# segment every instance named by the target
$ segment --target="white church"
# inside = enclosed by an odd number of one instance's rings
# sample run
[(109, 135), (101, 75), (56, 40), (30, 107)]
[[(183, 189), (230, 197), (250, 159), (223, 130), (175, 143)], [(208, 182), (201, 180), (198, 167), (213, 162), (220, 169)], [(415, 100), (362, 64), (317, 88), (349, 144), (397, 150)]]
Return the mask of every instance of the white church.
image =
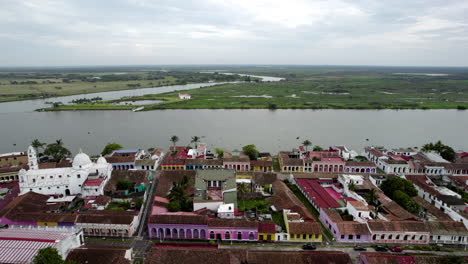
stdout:
[(24, 194), (30, 191), (47, 195), (64, 195), (64, 196), (81, 194), (83, 197), (103, 195), (104, 187), (110, 178), (112, 170), (112, 165), (108, 163), (104, 157), (100, 157), (96, 163), (92, 162), (88, 155), (80, 151), (74, 158), (72, 163), (72, 167), (56, 168), (48, 168), (40, 169), (39, 166), (36, 151), (31, 145), (28, 149), (28, 160), (29, 170), (22, 169), (19, 173), (19, 177), (20, 195)]

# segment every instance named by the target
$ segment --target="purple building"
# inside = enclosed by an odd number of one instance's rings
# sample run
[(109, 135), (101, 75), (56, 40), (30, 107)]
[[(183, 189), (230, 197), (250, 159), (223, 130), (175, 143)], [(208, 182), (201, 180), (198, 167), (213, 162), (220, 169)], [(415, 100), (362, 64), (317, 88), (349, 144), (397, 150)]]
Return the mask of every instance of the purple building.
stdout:
[(333, 235), (337, 242), (350, 243), (371, 243), (371, 233), (367, 225), (367, 224), (354, 221), (344, 221), (340, 215), (337, 210), (321, 208), (320, 213), (320, 220)]
[(150, 238), (167, 239), (184, 239), (188, 240), (192, 239), (197, 240), (207, 240), (207, 217), (202, 215), (180, 214), (161, 214), (151, 216), (148, 223), (148, 231)]
[(208, 222), (208, 229), (209, 239), (224, 240), (235, 240), (239, 241), (242, 240), (258, 240), (258, 222), (241, 219), (223, 219), (217, 218), (215, 219), (210, 219)]

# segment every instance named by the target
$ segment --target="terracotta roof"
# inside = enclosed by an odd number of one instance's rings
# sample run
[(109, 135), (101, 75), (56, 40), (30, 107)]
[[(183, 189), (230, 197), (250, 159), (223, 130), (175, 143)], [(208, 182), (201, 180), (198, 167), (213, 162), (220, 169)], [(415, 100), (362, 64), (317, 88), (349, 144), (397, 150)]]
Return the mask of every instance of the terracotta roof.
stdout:
[(274, 195), (268, 198), (269, 202), (278, 210), (288, 209), (299, 213), (305, 218), (313, 219), (313, 217), (298, 198), (295, 195), (286, 185), (286, 184), (279, 180), (278, 180), (273, 183), (273, 191)]
[(100, 205), (106, 205), (110, 202), (111, 198), (109, 196), (102, 195), (98, 196), (95, 200), (95, 204)]
[(336, 223), (338, 222), (342, 222), (343, 220), (341, 216), (337, 210), (324, 208), (322, 210), (328, 217), (331, 221)]
[(248, 163), (250, 162), (249, 158), (241, 157), (233, 157), (229, 158), (224, 158), (223, 160), (224, 164), (226, 162), (244, 162)]
[(68, 261), (73, 261), (77, 263), (98, 264), (130, 264), (131, 262), (125, 258), (125, 253), (127, 248), (108, 247), (100, 246), (96, 246), (86, 245), (75, 249), (71, 251), (68, 255), (66, 259)]
[(86, 223), (107, 224), (122, 224), (127, 225), (131, 224), (134, 220), (135, 217), (131, 215), (123, 215), (118, 213), (122, 211), (113, 211), (116, 213), (112, 215), (106, 214), (95, 214), (85, 213), (79, 214), (76, 223)]
[(279, 156), (280, 162), (283, 166), (303, 166), (303, 160), (301, 159), (297, 159), (289, 158), (288, 153), (286, 152), (280, 152)]
[(433, 188), (428, 184), (426, 183), (427, 177), (426, 175), (406, 175), (405, 177), (414, 184), (421, 188), (422, 189), (426, 192), (432, 195), (437, 196), (441, 194)]
[(205, 165), (218, 166), (222, 166), (223, 164), (223, 160), (218, 160), (214, 159), (210, 160), (204, 159), (187, 159), (186, 161), (185, 159), (185, 164), (188, 165)]
[(212, 264), (218, 264), (222, 263), (233, 264), (237, 264), (246, 263), (247, 255), (247, 250), (243, 249), (225, 249), (209, 248), (209, 249), (198, 247), (200, 248), (188, 247), (167, 248), (153, 247), (147, 254), (145, 260), (145, 264), (172, 264), (189, 263)]
[(155, 195), (157, 196), (166, 197), (174, 181), (175, 182), (179, 182), (184, 176), (184, 175), (188, 176), (192, 185), (186, 191), (188, 195), (192, 195), (194, 191), (195, 176), (196, 172), (195, 170), (174, 170), (172, 171), (162, 171), (159, 178), (156, 188)]
[(273, 166), (273, 162), (271, 161), (256, 160), (252, 160), (251, 162), (250, 160), (251, 166), (258, 166), (267, 167), (271, 167)]
[(431, 214), (435, 216), (436, 217), (438, 221), (451, 221), (452, 219), (446, 214), (436, 207), (419, 196), (413, 196), (415, 197), (411, 197), (411, 199), (419, 204)]
[(276, 233), (276, 226), (274, 222), (268, 221), (264, 221), (266, 222), (259, 222), (258, 225), (258, 232), (261, 233)]
[(184, 159), (178, 159), (168, 158), (166, 155), (166, 158), (162, 161), (161, 165), (184, 165), (186, 164), (186, 160)]
[(258, 222), (256, 221), (252, 221), (244, 219), (228, 219), (214, 218), (216, 219), (212, 219), (208, 220), (208, 226), (211, 227), (240, 227), (257, 228), (258, 226)]
[(403, 208), (395, 202), (393, 201), (389, 201), (391, 202), (386, 202), (382, 205), (382, 209), (383, 209), (390, 214), (385, 216), (388, 217), (392, 220), (405, 220), (416, 219), (415, 216), (410, 213)]
[(0, 216), (5, 216), (10, 213), (22, 213), (20, 212), (34, 213), (45, 212), (48, 208), (46, 204), (49, 196), (33, 192), (28, 192), (28, 193), (18, 196), (5, 207), (0, 211)]
[(295, 252), (277, 251), (252, 251), (254, 250), (248, 252), (248, 261), (244, 263), (261, 264), (281, 264), (285, 263), (304, 264), (310, 264), (314, 263), (323, 264), (327, 263), (332, 264), (351, 264), (353, 263), (350, 257), (347, 253), (340, 251), (299, 251)]
[(432, 221), (430, 222), (425, 222), (426, 225), (431, 234), (453, 235), (459, 235), (468, 236), (468, 231), (464, 224), (462, 222), (452, 221)]
[(203, 215), (154, 215), (149, 218), (149, 223), (160, 224), (174, 224), (193, 225), (207, 225), (207, 217)]
[(78, 217), (74, 214), (68, 213), (13, 213), (8, 216), (8, 219), (13, 221), (22, 222), (46, 222), (67, 223), (73, 223), (76, 221), (76, 217)]
[(136, 157), (132, 155), (133, 156), (112, 156), (106, 157), (106, 161), (109, 163), (131, 163), (135, 162)]
[(349, 166), (364, 167), (376, 167), (376, 165), (372, 162), (361, 162), (351, 161), (347, 161), (345, 164), (345, 166)]
[(351, 235), (369, 235), (371, 234), (368, 227), (365, 223), (362, 223), (350, 221), (344, 221), (337, 223), (337, 227), (340, 233), (340, 234)]
[(68, 160), (63, 160), (57, 163), (53, 162), (41, 163), (38, 164), (39, 169), (43, 169), (58, 168), (72, 167), (72, 162)]
[(369, 211), (369, 208), (363, 203), (359, 201), (348, 201), (348, 203), (352, 205), (356, 210), (363, 211)]
[(367, 152), (368, 152), (372, 155), (378, 157), (386, 156), (381, 152), (381, 151), (374, 148), (365, 148)]
[(430, 231), (424, 222), (410, 221), (397, 221), (387, 222), (373, 221), (369, 221), (368, 223), (369, 229), (373, 232), (385, 231), (396, 232), (428, 232)]
[(289, 233), (292, 234), (321, 234), (321, 227), (319, 223), (317, 222), (290, 222), (288, 223), (289, 229)]

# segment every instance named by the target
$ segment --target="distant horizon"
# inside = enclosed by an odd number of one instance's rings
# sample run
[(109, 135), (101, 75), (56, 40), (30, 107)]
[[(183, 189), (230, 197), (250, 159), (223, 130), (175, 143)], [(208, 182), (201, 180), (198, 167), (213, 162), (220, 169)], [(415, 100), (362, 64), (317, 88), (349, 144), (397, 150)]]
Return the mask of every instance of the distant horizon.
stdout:
[(39, 66), (0, 66), (0, 70), (5, 69), (38, 69), (71, 68), (87, 68), (122, 67), (190, 67), (201, 67), (205, 66), (210, 67), (238, 67), (253, 66), (261, 68), (274, 67), (279, 67), (283, 66), (288, 67), (364, 67), (387, 68), (468, 68), (468, 65), (464, 66), (432, 66), (412, 65), (408, 66), (396, 65), (364, 65), (328, 64), (116, 64), (112, 65), (101, 64), (97, 65), (53, 65), (47, 66), (43, 65)]

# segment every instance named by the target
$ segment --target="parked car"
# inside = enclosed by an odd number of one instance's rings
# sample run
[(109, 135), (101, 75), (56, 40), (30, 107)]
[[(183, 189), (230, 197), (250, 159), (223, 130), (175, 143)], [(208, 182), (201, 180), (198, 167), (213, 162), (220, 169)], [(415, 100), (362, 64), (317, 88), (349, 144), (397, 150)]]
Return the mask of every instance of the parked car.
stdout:
[(366, 251), (367, 249), (365, 247), (357, 245), (358, 246), (354, 246), (354, 250), (357, 251)]
[(375, 247), (375, 251), (386, 252), (388, 251), (388, 248), (384, 246), (378, 245), (376, 246)]
[(395, 252), (401, 252), (404, 250), (402, 248), (398, 246), (393, 246), (395, 247), (390, 248), (390, 251)]
[(303, 251), (304, 250), (315, 250), (316, 248), (316, 246), (311, 243), (308, 243), (302, 246)]

